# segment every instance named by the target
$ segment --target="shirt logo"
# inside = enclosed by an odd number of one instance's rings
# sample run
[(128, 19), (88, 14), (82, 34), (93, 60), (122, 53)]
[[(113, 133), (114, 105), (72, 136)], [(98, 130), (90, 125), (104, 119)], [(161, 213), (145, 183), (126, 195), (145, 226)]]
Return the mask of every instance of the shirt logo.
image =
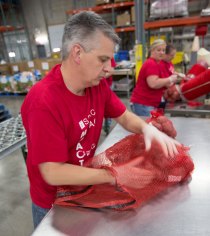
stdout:
[(83, 129), (84, 129), (85, 125), (83, 121), (81, 120), (79, 123), (80, 128)]

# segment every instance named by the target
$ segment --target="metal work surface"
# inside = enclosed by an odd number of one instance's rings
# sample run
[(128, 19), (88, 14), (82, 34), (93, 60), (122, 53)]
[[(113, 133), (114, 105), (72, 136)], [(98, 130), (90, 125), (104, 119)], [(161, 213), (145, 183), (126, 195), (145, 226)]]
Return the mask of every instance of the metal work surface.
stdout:
[(172, 116), (198, 116), (203, 117), (210, 116), (210, 105), (193, 106), (190, 106), (184, 103), (179, 103), (181, 104), (175, 104), (174, 107), (167, 106), (165, 110), (165, 113), (169, 113)]
[(26, 137), (22, 122), (20, 114), (19, 116), (12, 118), (9, 119), (1, 123), (0, 124), (0, 159), (1, 159), (22, 146), (26, 143)]
[[(53, 207), (49, 213), (34, 232), (32, 236), (44, 236), (42, 235), (59, 236), (69, 235), (76, 236), (131, 236), (199, 236), (206, 236), (210, 235), (210, 228), (209, 224), (210, 212), (210, 145), (210, 119), (179, 117), (171, 118), (178, 133), (177, 140), (186, 145), (191, 145), (190, 153), (195, 165), (195, 169), (193, 173), (191, 182), (169, 188), (168, 190), (164, 192), (134, 211), (129, 211), (121, 212), (109, 210), (104, 211), (76, 208), (65, 208), (57, 206)], [(114, 143), (128, 134), (128, 132), (124, 131), (120, 126), (116, 126), (108, 136), (104, 143), (99, 147), (98, 152), (102, 151)]]

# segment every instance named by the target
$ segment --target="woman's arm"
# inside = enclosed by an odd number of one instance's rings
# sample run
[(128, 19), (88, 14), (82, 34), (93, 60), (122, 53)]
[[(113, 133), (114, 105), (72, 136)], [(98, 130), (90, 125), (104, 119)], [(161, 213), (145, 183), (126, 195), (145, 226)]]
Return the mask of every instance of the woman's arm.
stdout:
[(156, 75), (150, 75), (152, 76), (148, 76), (146, 80), (147, 80), (147, 83), (150, 88), (155, 89), (159, 89), (165, 87), (169, 87), (175, 83), (176, 83), (177, 79), (177, 75), (172, 75), (166, 78), (160, 78)]

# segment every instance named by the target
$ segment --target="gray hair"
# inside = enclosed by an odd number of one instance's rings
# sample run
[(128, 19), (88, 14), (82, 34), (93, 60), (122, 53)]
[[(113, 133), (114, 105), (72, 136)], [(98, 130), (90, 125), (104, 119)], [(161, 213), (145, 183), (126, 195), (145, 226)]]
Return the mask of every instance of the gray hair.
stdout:
[(65, 60), (68, 56), (71, 49), (74, 44), (77, 43), (81, 45), (84, 49), (86, 51), (91, 51), (95, 45), (96, 41), (96, 34), (100, 32), (104, 34), (107, 38), (111, 39), (116, 46), (120, 43), (120, 39), (111, 26), (99, 15), (93, 12), (89, 11), (84, 11), (70, 17), (66, 23), (64, 28), (64, 32), (62, 40), (62, 59)]

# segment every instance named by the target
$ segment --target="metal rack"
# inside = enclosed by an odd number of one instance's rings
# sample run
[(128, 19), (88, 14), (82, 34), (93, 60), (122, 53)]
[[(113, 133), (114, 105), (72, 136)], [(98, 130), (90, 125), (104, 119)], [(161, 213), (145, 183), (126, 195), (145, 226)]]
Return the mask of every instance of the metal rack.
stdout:
[(186, 103), (180, 102), (182, 103), (177, 103), (172, 107), (171, 107), (168, 105), (166, 106), (165, 113), (169, 113), (171, 115), (169, 116), (174, 116), (197, 117), (197, 116), (200, 117), (205, 118), (210, 116), (210, 105), (205, 105), (194, 107), (189, 106), (187, 103)]
[[(134, 87), (135, 83), (135, 69), (133, 66), (132, 68), (122, 69), (115, 69), (113, 72), (113, 91), (118, 92), (126, 92), (129, 99), (130, 95), (130, 90)], [(120, 81), (122, 79), (118, 78), (118, 79), (116, 78), (120, 76), (125, 76), (126, 82), (122, 83), (124, 84), (120, 83)]]
[(26, 141), (26, 136), (24, 128), (22, 124), (22, 120), (20, 115), (16, 116), (18, 117), (14, 117), (7, 120), (1, 123), (0, 124), (0, 159), (2, 159), (9, 154), (19, 148), (25, 145)]

